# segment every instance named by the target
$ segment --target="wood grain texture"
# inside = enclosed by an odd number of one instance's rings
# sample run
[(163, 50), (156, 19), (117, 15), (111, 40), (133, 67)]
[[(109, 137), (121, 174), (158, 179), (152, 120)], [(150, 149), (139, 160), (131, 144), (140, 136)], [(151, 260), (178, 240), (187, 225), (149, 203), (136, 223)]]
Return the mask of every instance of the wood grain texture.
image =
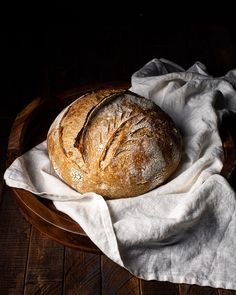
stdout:
[(98, 255), (86, 253), (74, 249), (66, 248), (65, 251), (64, 276), (64, 294), (68, 294), (72, 295), (81, 294), (88, 295), (92, 294), (95, 295), (100, 294), (101, 290), (100, 264), (100, 256)]
[(216, 294), (219, 295), (236, 295), (236, 291), (230, 290), (221, 289), (217, 289), (217, 290)]
[(7, 294), (9, 295), (22, 294), (24, 287), (25, 269), (27, 260), (29, 240), (31, 225), (25, 221), (11, 196), (9, 189), (4, 189), (4, 193), (2, 202), (0, 208), (0, 248), (1, 252), (0, 259), (0, 294)]
[(195, 285), (181, 284), (179, 286), (179, 294), (182, 295), (199, 295), (197, 294), (206, 295), (218, 295), (217, 291), (218, 290), (210, 287), (204, 287)]
[(179, 293), (178, 284), (174, 284), (169, 282), (165, 282), (149, 281), (140, 280), (141, 288), (141, 294), (144, 295), (156, 295), (154, 294), (163, 295), (179, 295)]
[(79, 224), (74, 221), (64, 214), (53, 209), (51, 205), (45, 206), (45, 201), (37, 198), (32, 194), (30, 192), (19, 189), (12, 188), (12, 191), (15, 192), (15, 199), (21, 209), (22, 214), (23, 214), (27, 221), (37, 228), (38, 230), (54, 240), (66, 246), (94, 253), (101, 253), (101, 252), (83, 231)]
[(4, 194), (2, 194), (4, 183), (4, 181), (2, 177), (0, 176), (1, 177), (0, 180), (0, 204), (2, 200), (2, 195)]
[(40, 282), (36, 283), (33, 282), (29, 283), (25, 286), (24, 295), (54, 295), (63, 294), (62, 292), (62, 288), (61, 283), (57, 282)]
[(128, 295), (140, 295), (140, 288), (139, 279), (133, 276), (125, 269), (113, 262), (107, 257), (103, 254), (101, 257), (101, 267), (102, 287), (101, 285), (102, 294), (107, 295), (111, 294)]
[(64, 246), (58, 244), (52, 240), (39, 233), (35, 228), (32, 228), (30, 240), (28, 257), (28, 261), (26, 269), (25, 286), (24, 294), (35, 294), (36, 290), (41, 294), (60, 294), (62, 289), (63, 276), (64, 258)]

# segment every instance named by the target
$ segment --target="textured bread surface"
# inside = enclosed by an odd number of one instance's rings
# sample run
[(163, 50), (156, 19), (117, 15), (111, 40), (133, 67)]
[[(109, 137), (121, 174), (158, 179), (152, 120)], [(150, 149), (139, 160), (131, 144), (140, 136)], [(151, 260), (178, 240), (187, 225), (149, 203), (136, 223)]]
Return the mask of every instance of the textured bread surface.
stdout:
[(107, 198), (120, 198), (137, 196), (151, 190), (164, 182), (176, 169), (181, 159), (181, 136), (171, 118), (153, 102), (127, 90), (107, 89), (100, 89), (81, 96), (59, 114), (50, 127), (47, 139), (49, 157), (56, 172), (62, 180), (80, 193), (95, 192)]

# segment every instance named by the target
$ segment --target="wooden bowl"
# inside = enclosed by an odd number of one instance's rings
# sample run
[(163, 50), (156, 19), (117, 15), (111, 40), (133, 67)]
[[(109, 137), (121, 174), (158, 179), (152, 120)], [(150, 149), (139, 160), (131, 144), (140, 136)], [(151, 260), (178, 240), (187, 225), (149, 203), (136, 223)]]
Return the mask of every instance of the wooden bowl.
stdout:
[[(36, 98), (18, 114), (14, 122), (10, 133), (7, 156), (7, 168), (19, 156), (37, 144), (45, 140), (49, 127), (56, 116), (59, 112), (76, 98), (85, 93), (92, 90), (103, 87), (129, 88), (129, 83), (123, 82), (102, 83), (104, 84), (87, 85), (62, 94), (56, 95), (54, 99), (48, 99)], [(35, 227), (44, 234), (64, 245), (81, 250), (94, 253), (102, 253), (85, 233), (78, 223), (72, 220), (70, 217), (56, 209), (51, 201), (39, 197), (23, 189), (11, 188), (14, 197), (24, 217)], [(230, 124), (229, 120), (224, 120), (221, 129), (221, 134), (225, 152), (225, 159), (223, 168), (221, 174), (228, 179), (229, 179), (236, 165), (236, 151), (234, 143), (229, 131), (228, 125)]]

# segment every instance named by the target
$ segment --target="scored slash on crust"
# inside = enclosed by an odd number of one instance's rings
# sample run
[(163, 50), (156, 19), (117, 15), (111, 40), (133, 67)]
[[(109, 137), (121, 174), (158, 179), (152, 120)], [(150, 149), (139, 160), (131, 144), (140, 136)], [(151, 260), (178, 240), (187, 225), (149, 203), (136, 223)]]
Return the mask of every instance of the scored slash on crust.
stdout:
[(86, 162), (84, 150), (84, 140), (85, 134), (92, 118), (97, 114), (99, 110), (111, 101), (115, 99), (117, 97), (119, 97), (120, 93), (114, 93), (105, 97), (96, 105), (89, 111), (85, 120), (84, 126), (82, 128), (79, 132), (76, 139), (75, 140), (74, 147), (78, 148), (82, 156), (83, 161)]

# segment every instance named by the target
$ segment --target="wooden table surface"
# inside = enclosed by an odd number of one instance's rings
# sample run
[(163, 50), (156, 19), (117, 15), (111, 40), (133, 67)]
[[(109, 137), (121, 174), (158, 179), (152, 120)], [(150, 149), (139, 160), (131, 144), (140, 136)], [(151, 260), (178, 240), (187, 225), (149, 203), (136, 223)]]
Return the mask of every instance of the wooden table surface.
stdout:
[(203, 295), (212, 294), (223, 295), (236, 294), (236, 291), (227, 290), (183, 284), (175, 284), (168, 282), (146, 281), (138, 279), (103, 255), (87, 253), (66, 247), (54, 241), (43, 235), (24, 219), (14, 199), (12, 198), (10, 189), (5, 186), (2, 180), (7, 142), (8, 135), (13, 119), (11, 116), (0, 114), (0, 148), (1, 178), (0, 187), (1, 191), (0, 206), (0, 294), (4, 295), (13, 294), (19, 295), (24, 294), (30, 295), (35, 294), (89, 294), (93, 295), (98, 294), (143, 294), (160, 294), (173, 295), (171, 294), (192, 295), (196, 294)]

